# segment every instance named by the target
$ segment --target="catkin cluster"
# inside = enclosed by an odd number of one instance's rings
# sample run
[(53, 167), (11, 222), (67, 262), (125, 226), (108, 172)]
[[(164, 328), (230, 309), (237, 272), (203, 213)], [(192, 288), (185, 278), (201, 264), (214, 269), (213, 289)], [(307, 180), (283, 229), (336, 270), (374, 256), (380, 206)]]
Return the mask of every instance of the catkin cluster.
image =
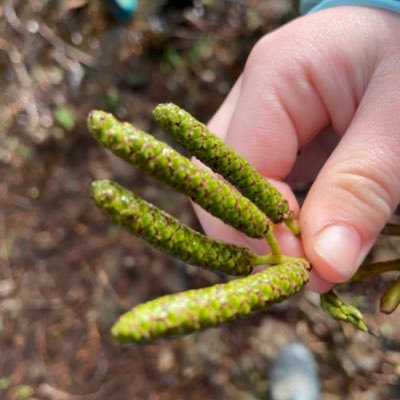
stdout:
[[(163, 337), (191, 332), (246, 316), (265, 307), (269, 304), (279, 302), (295, 294), (307, 283), (311, 267), (307, 261), (282, 255), (273, 232), (273, 224), (283, 222), (296, 234), (298, 230), (285, 198), (242, 157), (187, 112), (172, 104), (161, 104), (154, 111), (155, 118), (170, 134), (192, 154), (213, 170), (217, 175), (198, 166), (166, 144), (103, 111), (92, 111), (88, 118), (88, 129), (102, 144), (118, 156), (186, 195), (206, 210), (226, 223), (251, 237), (266, 239), (272, 252), (264, 256), (256, 255), (247, 248), (211, 239), (195, 231), (113, 181), (99, 180), (92, 183), (91, 192), (96, 205), (116, 222), (154, 246), (173, 256), (197, 266), (232, 275), (245, 276), (236, 280), (206, 288), (168, 295), (137, 306), (121, 316), (112, 329), (113, 336), (120, 342), (147, 342)], [(366, 327), (358, 310), (346, 304), (332, 291), (321, 297), (321, 307), (334, 318), (352, 323), (363, 331)], [(393, 310), (400, 302), (400, 280), (397, 279), (385, 294), (382, 305), (387, 310)], [(274, 266), (252, 275), (253, 267), (270, 262)]]
[(118, 122), (111, 114), (107, 114), (101, 111), (94, 111), (89, 116), (89, 122), (90, 130), (103, 145), (113, 151), (116, 155), (134, 165), (139, 167), (149, 174), (185, 194), (206, 210), (226, 223), (254, 238), (263, 238), (271, 228), (271, 222), (265, 214), (252, 202), (238, 193), (222, 180), (217, 178), (213, 174), (198, 166), (166, 144), (157, 140), (153, 136), (134, 128), (131, 124)]
[(176, 141), (187, 148), (194, 156), (226, 179), (244, 195), (253, 202), (275, 223), (279, 223), (292, 216), (287, 201), (279, 191), (238, 153), (226, 144), (216, 135), (209, 131), (206, 125), (200, 122), (187, 112), (174, 104), (159, 104), (154, 110), (153, 115), (160, 125), (174, 137)]

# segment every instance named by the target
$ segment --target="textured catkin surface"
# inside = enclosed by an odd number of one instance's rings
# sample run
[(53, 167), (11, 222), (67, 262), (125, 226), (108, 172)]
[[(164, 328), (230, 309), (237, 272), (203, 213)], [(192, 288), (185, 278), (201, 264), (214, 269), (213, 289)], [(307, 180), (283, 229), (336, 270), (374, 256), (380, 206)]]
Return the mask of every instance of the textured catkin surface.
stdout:
[(287, 201), (280, 192), (263, 177), (239, 154), (228, 146), (202, 123), (198, 121), (186, 111), (171, 103), (158, 105), (153, 112), (155, 118), (160, 125), (174, 137), (176, 141), (182, 145), (193, 155), (216, 172), (221, 175), (232, 184), (243, 194), (252, 201), (275, 223), (279, 223), (291, 216)]
[(116, 155), (141, 168), (151, 175), (168, 184), (189, 197), (206, 210), (223, 221), (251, 237), (262, 238), (271, 228), (271, 222), (266, 216), (256, 205), (209, 172), (193, 164), (186, 158), (164, 143), (156, 140), (154, 137), (139, 130), (127, 123), (121, 123), (110, 114), (100, 111), (92, 111), (88, 118), (88, 127), (92, 134), (106, 147), (113, 151)]
[(122, 315), (112, 329), (113, 336), (122, 343), (151, 341), (163, 337), (179, 334), (184, 334), (247, 316), (253, 312), (262, 309), (272, 303), (280, 302), (298, 292), (307, 283), (309, 275), (308, 271), (309, 265), (305, 262), (290, 262), (272, 267), (256, 274), (224, 284), (219, 284), (208, 288), (193, 290), (171, 295), (167, 295), (137, 306), (130, 311)]
[(210, 239), (181, 223), (170, 215), (157, 208), (116, 183), (108, 180), (93, 181), (91, 188), (92, 195), (98, 207), (107, 214), (117, 223), (126, 227), (134, 234), (141, 237), (149, 243), (167, 253), (197, 266), (234, 275), (248, 275), (254, 267), (256, 256), (246, 248)]

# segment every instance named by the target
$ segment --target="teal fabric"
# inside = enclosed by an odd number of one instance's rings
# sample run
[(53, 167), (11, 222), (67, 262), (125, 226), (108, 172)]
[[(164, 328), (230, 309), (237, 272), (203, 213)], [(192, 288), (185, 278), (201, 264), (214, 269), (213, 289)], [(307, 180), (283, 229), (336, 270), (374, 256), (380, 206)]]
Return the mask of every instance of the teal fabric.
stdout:
[(302, 14), (306, 13), (310, 13), (333, 7), (340, 6), (366, 6), (371, 7), (380, 8), (400, 13), (400, 0), (324, 0), (320, 1), (316, 0), (302, 0), (300, 3), (300, 11)]
[(122, 22), (129, 21), (134, 14), (137, 8), (137, 0), (106, 0), (106, 4), (107, 4), (112, 14), (117, 20)]

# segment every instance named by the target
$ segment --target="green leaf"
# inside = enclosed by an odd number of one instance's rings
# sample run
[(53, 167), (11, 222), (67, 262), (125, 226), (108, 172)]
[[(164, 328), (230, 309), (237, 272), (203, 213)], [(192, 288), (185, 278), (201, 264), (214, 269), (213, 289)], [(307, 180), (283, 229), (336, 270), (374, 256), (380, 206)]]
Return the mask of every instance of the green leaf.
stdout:
[(66, 130), (69, 131), (73, 130), (75, 126), (75, 119), (73, 114), (71, 110), (70, 111), (67, 107), (61, 106), (54, 111), (54, 117), (56, 122), (62, 127)]
[(26, 400), (30, 398), (34, 393), (34, 389), (30, 386), (25, 384), (20, 384), (22, 385), (18, 385), (16, 389), (16, 399), (19, 400)]
[(11, 379), (8, 377), (0, 377), (0, 390), (2, 390), (4, 391), (8, 389), (11, 383)]

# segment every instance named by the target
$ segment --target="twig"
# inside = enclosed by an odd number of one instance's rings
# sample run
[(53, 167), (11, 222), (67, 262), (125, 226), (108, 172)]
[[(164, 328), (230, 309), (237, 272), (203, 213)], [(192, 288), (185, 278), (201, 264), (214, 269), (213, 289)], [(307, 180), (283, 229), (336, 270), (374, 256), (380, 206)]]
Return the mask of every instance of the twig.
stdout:
[(24, 107), (29, 115), (31, 124), (35, 127), (39, 124), (40, 119), (38, 109), (35, 98), (34, 92), (32, 88), (32, 81), (25, 65), (22, 60), (18, 63), (13, 64), (14, 70), (20, 84), (22, 88), (27, 90), (21, 97)]
[(392, 260), (374, 263), (361, 266), (354, 276), (346, 283), (354, 283), (364, 279), (368, 277), (381, 274), (385, 272), (396, 271), (400, 271), (400, 258)]
[(92, 270), (87, 262), (84, 262), (83, 264), (89, 278), (92, 282), (93, 286), (99, 285), (102, 290), (106, 293), (110, 295), (113, 300), (121, 309), (125, 309), (129, 308), (127, 304), (121, 299), (110, 283), (109, 278), (106, 272), (100, 267), (96, 272), (92, 271)]
[(55, 34), (53, 30), (44, 23), (42, 22), (40, 26), (39, 31), (40, 35), (50, 43), (54, 47), (58, 50), (61, 49), (71, 58), (76, 60), (85, 65), (91, 68), (94, 64), (94, 58), (88, 54), (72, 46), (65, 42), (59, 37)]
[(101, 398), (107, 398), (114, 391), (118, 384), (118, 382), (114, 379), (100, 387), (98, 391), (93, 393), (80, 395), (78, 394), (72, 394), (61, 390), (47, 383), (43, 383), (39, 386), (37, 391), (39, 396), (47, 397), (51, 400), (95, 400)]
[(13, 1), (11, 0), (9, 2), (8, 0), (4, 6), (4, 15), (7, 21), (12, 28), (19, 33), (23, 33), (23, 27), (21, 27), (21, 22), (19, 18), (17, 16), (15, 10), (13, 6)]
[(387, 223), (382, 231), (382, 234), (393, 236), (400, 236), (400, 225), (392, 223)]
[(10, 264), (8, 251), (7, 244), (6, 230), (5, 217), (5, 200), (7, 196), (7, 188), (4, 184), (0, 186), (0, 205), (2, 202), (2, 206), (0, 206), (0, 243), (2, 243), (2, 247), (0, 249), (0, 255), (1, 253), (0, 262), (2, 264), (4, 264), (4, 268), (1, 269), (5, 272), (6, 277), (5, 279), (10, 283), (9, 287), (12, 292), (15, 288), (15, 282), (12, 273)]

